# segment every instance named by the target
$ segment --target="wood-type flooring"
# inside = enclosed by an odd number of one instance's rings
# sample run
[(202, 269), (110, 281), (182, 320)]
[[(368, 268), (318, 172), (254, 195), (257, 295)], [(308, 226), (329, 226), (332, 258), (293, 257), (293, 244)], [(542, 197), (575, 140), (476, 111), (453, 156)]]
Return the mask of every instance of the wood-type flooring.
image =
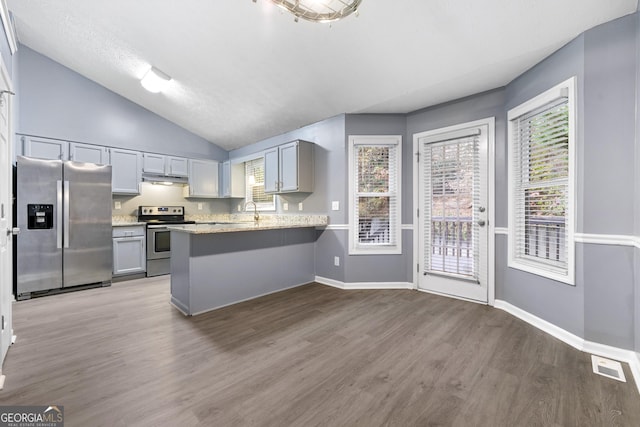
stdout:
[(640, 426), (640, 397), (628, 367), (624, 364), (627, 384), (593, 374), (589, 355), (573, 348), (502, 311), (485, 306), (409, 290), (340, 290), (314, 283), (193, 317), (185, 317), (169, 304), (169, 276), (116, 283), (109, 287), (16, 302), (13, 307), (16, 342), (10, 349), (2, 371), (7, 377), (4, 390), (0, 391), (0, 405), (64, 405), (65, 426), (453, 426)]

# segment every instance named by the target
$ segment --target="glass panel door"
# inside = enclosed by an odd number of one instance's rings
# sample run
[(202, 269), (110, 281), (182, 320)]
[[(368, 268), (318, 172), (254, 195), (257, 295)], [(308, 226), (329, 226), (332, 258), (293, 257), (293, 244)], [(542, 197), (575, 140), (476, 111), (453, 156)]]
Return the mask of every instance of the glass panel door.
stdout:
[(487, 169), (488, 125), (441, 132), (433, 131), (418, 139), (420, 159), (420, 209), (421, 213), (420, 234), (420, 277), (418, 283), (420, 289), (483, 302), (488, 302), (487, 285), (487, 193)]

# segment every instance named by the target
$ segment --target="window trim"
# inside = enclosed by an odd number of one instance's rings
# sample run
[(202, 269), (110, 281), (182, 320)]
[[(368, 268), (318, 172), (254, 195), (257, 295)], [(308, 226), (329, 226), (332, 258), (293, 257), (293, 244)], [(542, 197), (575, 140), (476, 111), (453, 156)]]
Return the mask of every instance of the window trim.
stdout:
[[(402, 254), (402, 139), (402, 135), (349, 135), (348, 140), (348, 168), (349, 192), (348, 196), (349, 206), (349, 255), (393, 255)], [(366, 247), (358, 245), (358, 234), (359, 222), (357, 217), (355, 208), (356, 198), (356, 190), (355, 185), (357, 172), (354, 167), (355, 153), (355, 147), (359, 145), (375, 145), (395, 147), (397, 151), (396, 154), (396, 184), (397, 182), (395, 195), (397, 208), (397, 216), (395, 224), (391, 225), (396, 233), (397, 239), (395, 245), (383, 245)]]
[(245, 159), (243, 163), (244, 163), (245, 167), (245, 193), (244, 206), (242, 210), (244, 212), (253, 212), (253, 209), (247, 207), (247, 203), (256, 203), (256, 211), (267, 212), (274, 212), (277, 210), (275, 194), (272, 194), (273, 199), (273, 203), (269, 204), (262, 202), (255, 202), (249, 198), (249, 182), (247, 174), (246, 165), (249, 162), (257, 160), (263, 158), (263, 169), (264, 167), (264, 155), (259, 155), (254, 157)]
[[(576, 217), (576, 164), (577, 124), (577, 80), (574, 76), (551, 88), (531, 99), (509, 110), (507, 115), (508, 123), (507, 145), (508, 149), (508, 267), (531, 273), (560, 282), (575, 286), (575, 239)], [(569, 118), (568, 133), (569, 133), (568, 172), (567, 221), (566, 225), (567, 235), (567, 270), (546, 266), (542, 262), (530, 261), (516, 256), (516, 243), (515, 182), (516, 178), (514, 168), (516, 157), (514, 146), (514, 121), (526, 114), (552, 102), (561, 97), (568, 97), (567, 105)]]

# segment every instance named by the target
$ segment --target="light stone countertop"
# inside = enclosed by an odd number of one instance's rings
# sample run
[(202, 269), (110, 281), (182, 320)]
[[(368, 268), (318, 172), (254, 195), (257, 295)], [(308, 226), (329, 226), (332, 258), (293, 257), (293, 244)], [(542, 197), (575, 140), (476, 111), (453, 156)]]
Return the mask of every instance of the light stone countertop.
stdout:
[[(328, 223), (328, 216), (324, 215), (274, 214), (261, 214), (261, 218), (257, 225), (253, 220), (253, 214), (241, 214), (188, 215), (186, 215), (186, 220), (196, 221), (196, 225), (175, 225), (171, 226), (172, 229), (186, 232), (194, 234), (202, 234), (258, 230), (298, 228), (325, 227)], [(122, 215), (112, 216), (112, 227), (135, 226), (146, 225), (146, 223), (138, 221), (136, 216)]]
[(204, 223), (189, 225), (176, 225), (167, 227), (169, 230), (183, 232), (190, 234), (208, 234), (253, 231), (304, 228), (310, 228), (325, 227), (328, 223), (325, 221), (285, 222), (267, 221), (260, 221), (257, 223), (253, 221), (247, 222), (226, 223), (210, 224)]

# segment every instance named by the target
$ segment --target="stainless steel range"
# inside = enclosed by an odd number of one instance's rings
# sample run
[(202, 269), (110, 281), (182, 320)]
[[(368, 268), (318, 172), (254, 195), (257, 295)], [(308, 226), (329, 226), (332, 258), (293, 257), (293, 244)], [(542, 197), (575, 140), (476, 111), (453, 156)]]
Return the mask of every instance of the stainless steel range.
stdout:
[(148, 277), (162, 275), (170, 273), (170, 259), (171, 253), (170, 232), (167, 228), (168, 225), (185, 224), (194, 224), (196, 221), (186, 221), (184, 218), (184, 207), (180, 206), (139, 206), (138, 211), (138, 221), (146, 222), (147, 234), (147, 261), (146, 274)]

